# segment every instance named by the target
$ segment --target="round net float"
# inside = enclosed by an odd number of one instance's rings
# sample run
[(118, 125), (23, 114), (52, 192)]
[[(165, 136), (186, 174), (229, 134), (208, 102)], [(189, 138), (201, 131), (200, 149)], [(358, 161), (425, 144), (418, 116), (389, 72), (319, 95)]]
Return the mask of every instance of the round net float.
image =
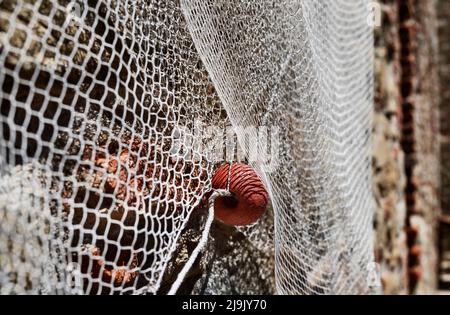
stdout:
[(214, 212), (215, 218), (229, 225), (240, 226), (249, 225), (255, 223), (263, 214), (266, 211), (269, 199), (268, 193), (264, 184), (258, 175), (251, 166), (245, 164), (239, 163), (232, 164), (230, 169), (230, 164), (228, 163), (223, 165), (216, 170), (212, 179), (212, 185), (214, 189), (227, 189), (229, 184), (229, 190), (232, 196), (223, 196), (216, 199), (214, 205)]

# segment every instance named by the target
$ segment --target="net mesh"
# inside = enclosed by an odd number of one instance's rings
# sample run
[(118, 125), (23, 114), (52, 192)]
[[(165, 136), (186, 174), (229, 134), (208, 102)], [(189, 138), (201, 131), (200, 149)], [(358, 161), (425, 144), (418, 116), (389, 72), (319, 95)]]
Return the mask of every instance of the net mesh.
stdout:
[[(134, 294), (157, 293), (171, 284), (198, 240), (206, 217), (205, 204), (215, 166), (222, 161), (233, 159), (249, 162), (264, 180), (274, 208), (254, 226), (230, 230), (217, 223), (199, 266), (210, 260), (212, 265), (201, 267), (201, 280), (192, 289), (194, 293), (275, 293), (287, 294), (370, 293), (366, 267), (373, 261), (371, 230), (372, 217), (370, 145), (372, 98), (372, 31), (367, 22), (370, 0), (302, 1), (242, 1), (179, 0), (89, 1), (5, 0), (0, 3), (0, 126), (0, 289), (2, 293), (39, 293)], [(277, 141), (269, 143), (270, 157), (254, 150), (260, 146), (248, 139), (261, 139), (260, 126), (269, 126)], [(230, 128), (244, 154), (240, 158), (225, 133)], [(224, 145), (233, 147), (231, 156), (217, 158)], [(204, 126), (214, 126), (214, 132), (204, 132)], [(251, 263), (259, 268), (237, 268)], [(252, 283), (256, 273), (260, 283)], [(223, 247), (223, 234), (229, 238)]]

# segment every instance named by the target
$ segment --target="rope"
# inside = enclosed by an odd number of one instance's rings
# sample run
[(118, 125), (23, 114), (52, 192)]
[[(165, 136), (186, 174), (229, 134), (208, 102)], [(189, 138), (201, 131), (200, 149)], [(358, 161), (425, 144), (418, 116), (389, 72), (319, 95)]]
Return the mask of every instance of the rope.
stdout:
[(178, 275), (176, 280), (173, 284), (167, 295), (174, 295), (177, 291), (197, 258), (198, 255), (203, 249), (206, 246), (209, 234), (210, 229), (214, 218), (214, 203), (216, 198), (230, 195), (229, 191), (225, 190), (216, 190), (210, 197), (208, 202), (209, 208), (209, 212), (207, 220), (200, 240), (187, 262), (181, 271)]
[(228, 174), (227, 183), (227, 190), (229, 193), (230, 189), (231, 180), (232, 170), (233, 162), (232, 160), (229, 164)]

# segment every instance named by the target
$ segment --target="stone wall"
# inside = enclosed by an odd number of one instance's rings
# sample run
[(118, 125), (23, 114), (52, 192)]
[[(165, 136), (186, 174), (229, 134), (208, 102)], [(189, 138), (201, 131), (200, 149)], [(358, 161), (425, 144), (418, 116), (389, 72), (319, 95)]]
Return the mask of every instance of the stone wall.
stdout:
[(383, 19), (382, 27), (375, 30), (376, 34), (376, 62), (375, 69), (376, 83), (374, 141), (374, 193), (378, 208), (375, 219), (376, 255), (381, 266), (383, 287), (386, 294), (413, 294), (432, 293), (436, 287), (436, 266), (437, 262), (436, 233), (437, 217), (439, 213), (439, 200), (438, 196), (440, 171), (439, 166), (439, 122), (438, 115), (439, 99), (438, 54), (436, 1), (404, 0), (383, 0), (381, 4)]
[(395, 0), (380, 1), (382, 12), (382, 26), (375, 29), (375, 104), (373, 142), (373, 164), (374, 180), (373, 187), (377, 208), (375, 219), (375, 252), (376, 258), (381, 268), (381, 277), (385, 294), (405, 294), (407, 290), (406, 274), (407, 258), (406, 235), (405, 231), (406, 213), (405, 191), (406, 179), (404, 168), (404, 154), (401, 147), (401, 126), (400, 122), (401, 112), (400, 99), (400, 50), (398, 12), (398, 6)]
[(448, 120), (450, 117), (450, 1), (446, 0), (440, 0), (438, 6), (439, 36), (440, 57), (439, 62), (441, 89), (440, 93), (441, 99), (440, 113), (441, 127), (441, 193), (442, 209), (445, 214), (450, 215), (450, 124)]
[(440, 250), (440, 290), (446, 290), (450, 294), (450, 124), (449, 120), (450, 116), (450, 1), (446, 0), (439, 0), (438, 6), (439, 36), (439, 56), (440, 92), (441, 102), (440, 109), (441, 151), (441, 157), (440, 161), (441, 165), (441, 204), (443, 215), (441, 220), (439, 240)]
[(439, 106), (440, 102), (439, 89), (438, 59), (437, 14), (437, 0), (403, 0), (399, 2), (405, 13), (400, 13), (402, 52), (402, 76), (403, 116), (402, 120), (403, 132), (403, 146), (406, 156), (405, 168), (407, 177), (407, 208), (408, 214), (407, 227), (417, 233), (410, 233), (408, 238), (409, 252), (409, 292), (417, 294), (432, 293), (437, 287), (437, 225), (440, 212), (440, 203), (438, 194), (440, 179)]

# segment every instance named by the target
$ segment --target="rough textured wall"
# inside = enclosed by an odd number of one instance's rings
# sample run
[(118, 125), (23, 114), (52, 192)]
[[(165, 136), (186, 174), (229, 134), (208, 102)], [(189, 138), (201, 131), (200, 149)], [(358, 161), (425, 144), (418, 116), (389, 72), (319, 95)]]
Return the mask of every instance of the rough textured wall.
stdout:
[(436, 12), (437, 4), (435, 0), (424, 1), (420, 0), (400, 0), (399, 5), (402, 76), (401, 82), (402, 102), (402, 146), (405, 153), (405, 171), (407, 179), (406, 195), (407, 205), (407, 227), (413, 232), (408, 234), (409, 258), (409, 292), (415, 294), (431, 293), (436, 289), (437, 283), (436, 271), (437, 263), (436, 231), (440, 205), (438, 196), (440, 172), (439, 163), (439, 92), (438, 61), (437, 20)]
[(441, 204), (443, 215), (441, 222), (440, 233), (440, 270), (440, 290), (446, 290), (449, 294), (450, 286), (450, 123), (449, 119), (450, 115), (450, 1), (446, 0), (439, 0), (438, 5), (439, 37), (440, 54), (439, 59), (440, 85), (441, 89), (440, 94), (441, 98), (440, 111), (441, 147)]
[(441, 193), (442, 209), (445, 214), (450, 215), (450, 124), (448, 120), (450, 116), (450, 1), (446, 0), (440, 0), (438, 9), (440, 58), (439, 63), (441, 90), (440, 94), (441, 98), (440, 114), (441, 126)]
[(439, 212), (439, 201), (437, 192), (439, 187), (439, 152), (438, 129), (439, 83), (437, 61), (438, 48), (437, 44), (436, 1), (402, 0), (383, 0), (382, 5), (382, 27), (376, 30), (376, 63), (375, 67), (376, 87), (374, 137), (374, 193), (378, 206), (375, 223), (377, 257), (381, 266), (383, 287), (386, 294), (402, 294), (409, 293), (418, 294), (434, 292), (436, 286), (436, 273), (437, 253), (435, 244), (437, 216)]
[(373, 149), (374, 195), (377, 205), (377, 211), (375, 217), (375, 245), (376, 257), (381, 268), (381, 276), (384, 292), (388, 294), (405, 294), (407, 290), (406, 274), (407, 254), (405, 226), (406, 216), (405, 190), (406, 178), (404, 171), (404, 156), (401, 146), (401, 131), (400, 116), (401, 112), (400, 99), (400, 50), (398, 12), (397, 2), (393, 0), (384, 0), (381, 7), (382, 11), (382, 26), (375, 29), (375, 109), (374, 118)]

